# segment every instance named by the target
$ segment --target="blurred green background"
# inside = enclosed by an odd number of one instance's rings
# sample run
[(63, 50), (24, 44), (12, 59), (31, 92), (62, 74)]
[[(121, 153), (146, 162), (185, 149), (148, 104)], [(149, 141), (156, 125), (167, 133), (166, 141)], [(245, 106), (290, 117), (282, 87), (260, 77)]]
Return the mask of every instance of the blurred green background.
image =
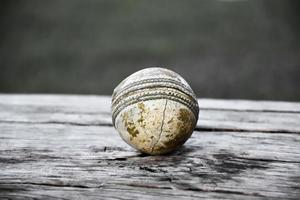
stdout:
[(208, 0), (204, 1), (196, 0), (185, 1), (181, 0), (112, 0), (100, 1), (86, 0), (60, 1), (56, 0), (40, 1), (10, 1), (0, 1), (0, 93), (65, 93), (88, 94), (111, 94), (114, 87), (129, 74), (146, 67), (166, 67), (181, 74), (191, 85), (198, 97), (227, 98), (234, 99), (238, 98), (255, 99), (300, 101), (300, 1), (282, 0)]

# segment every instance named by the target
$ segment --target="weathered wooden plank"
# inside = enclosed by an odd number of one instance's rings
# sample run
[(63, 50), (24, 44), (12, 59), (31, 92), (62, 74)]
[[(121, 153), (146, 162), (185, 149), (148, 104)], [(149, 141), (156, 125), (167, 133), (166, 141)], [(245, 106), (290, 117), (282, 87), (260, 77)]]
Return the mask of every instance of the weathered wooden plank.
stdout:
[(93, 199), (97, 198), (114, 199), (151, 199), (155, 198), (166, 199), (196, 199), (200, 198), (219, 199), (267, 199), (272, 198), (297, 199), (300, 195), (300, 155), (299, 114), (300, 108), (299, 103), (280, 102), (261, 102), (238, 100), (221, 100), (199, 99), (201, 109), (199, 121), (195, 132), (185, 146), (172, 154), (161, 156), (148, 156), (138, 153), (123, 142), (111, 126), (110, 111), (110, 96), (42, 95), (0, 95), (0, 197), (11, 199), (37, 198), (56, 199)]
[[(45, 95), (21, 96), (19, 100), (18, 95), (9, 96), (5, 95), (0, 97), (0, 122), (23, 123), (66, 123), (82, 125), (106, 125), (111, 126), (110, 103), (110, 97), (88, 96), (51, 96)], [(238, 101), (238, 109), (232, 109), (234, 103), (228, 101), (228, 109), (223, 109), (226, 105), (225, 101), (221, 101), (215, 100), (216, 104), (212, 109), (212, 104), (207, 100), (198, 100), (208, 107), (201, 107), (200, 110), (199, 120), (197, 126), (197, 130), (248, 131), (291, 133), (300, 133), (300, 112), (293, 111), (289, 112), (287, 109), (293, 107), (297, 109), (298, 103), (278, 102), (280, 103), (270, 102), (270, 106), (266, 101), (261, 105), (256, 102), (245, 101), (250, 105), (254, 104), (253, 109), (257, 109), (255, 112), (249, 111), (248, 106), (244, 104), (245, 110), (241, 110), (243, 101)], [(270, 110), (273, 104), (275, 104), (274, 109)], [(258, 109), (265, 110), (262, 112), (258, 112)], [(284, 112), (279, 112), (280, 110), (284, 109)], [(278, 111), (274, 112), (275, 108)], [(265, 111), (269, 109), (270, 111)]]
[(297, 199), (300, 194), (299, 182), (300, 166), (300, 157), (299, 148), (300, 136), (293, 134), (275, 134), (242, 132), (238, 134), (234, 132), (199, 132), (193, 135), (184, 147), (172, 154), (163, 156), (145, 156), (135, 151), (123, 142), (112, 127), (67, 125), (63, 124), (21, 124), (1, 123), (0, 160), (0, 196), (11, 198), (23, 197), (34, 198), (93, 198), (98, 197), (116, 199), (127, 199), (138, 198), (149, 199), (157, 197), (165, 199), (171, 198), (180, 199), (212, 198), (231, 199), (249, 199), (274, 198)]

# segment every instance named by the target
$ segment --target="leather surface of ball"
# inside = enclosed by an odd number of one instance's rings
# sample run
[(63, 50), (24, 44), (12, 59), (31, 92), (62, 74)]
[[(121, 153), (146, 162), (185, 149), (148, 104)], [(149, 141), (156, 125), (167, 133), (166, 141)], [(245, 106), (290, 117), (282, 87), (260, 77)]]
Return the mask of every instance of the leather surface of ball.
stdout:
[(131, 75), (121, 82), (115, 89), (112, 96), (112, 118), (114, 126), (119, 133), (123, 140), (131, 146), (140, 151), (148, 154), (155, 155), (168, 153), (183, 145), (191, 135), (196, 125), (198, 118), (199, 108), (196, 97), (190, 86), (180, 75), (170, 70), (163, 68), (146, 68)]

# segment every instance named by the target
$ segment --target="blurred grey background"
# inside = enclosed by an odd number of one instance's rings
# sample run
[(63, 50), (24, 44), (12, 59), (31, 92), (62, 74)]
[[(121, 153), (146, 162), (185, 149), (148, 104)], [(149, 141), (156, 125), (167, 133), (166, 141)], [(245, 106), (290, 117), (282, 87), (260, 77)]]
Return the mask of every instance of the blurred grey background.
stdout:
[(111, 94), (114, 87), (128, 75), (142, 68), (154, 66), (166, 67), (181, 74), (190, 84), (199, 97), (226, 98), (235, 98), (300, 101), (300, 1), (280, 0), (208, 0), (204, 1), (196, 0), (107, 0), (99, 1), (87, 0), (59, 1), (55, 0), (41, 1), (30, 1), (0, 0), (0, 93), (66, 93), (89, 94)]

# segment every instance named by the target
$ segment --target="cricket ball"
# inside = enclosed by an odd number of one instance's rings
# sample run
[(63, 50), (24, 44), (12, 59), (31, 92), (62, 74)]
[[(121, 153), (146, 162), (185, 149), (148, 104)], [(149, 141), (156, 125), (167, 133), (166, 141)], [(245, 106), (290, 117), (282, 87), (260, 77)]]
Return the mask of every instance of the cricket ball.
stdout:
[(147, 68), (134, 73), (121, 82), (113, 91), (111, 108), (112, 112), (112, 120), (114, 126), (123, 140), (131, 146), (136, 149), (147, 154), (156, 155), (168, 153), (183, 145), (193, 132), (198, 120), (199, 108), (196, 96), (187, 82), (178, 74), (170, 70), (163, 68)]

